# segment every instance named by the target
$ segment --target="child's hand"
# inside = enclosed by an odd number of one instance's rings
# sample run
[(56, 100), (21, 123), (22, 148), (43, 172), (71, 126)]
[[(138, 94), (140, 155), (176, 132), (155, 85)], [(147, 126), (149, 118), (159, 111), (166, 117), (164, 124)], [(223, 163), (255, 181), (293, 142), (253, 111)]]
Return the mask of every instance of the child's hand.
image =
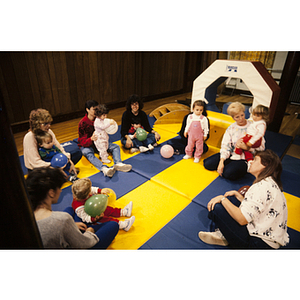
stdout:
[(91, 227), (90, 227), (85, 230), (93, 233), (95, 233), (94, 229)]
[(91, 139), (92, 141), (96, 141), (98, 138), (97, 134), (94, 130), (93, 136), (92, 134)]
[(103, 188), (105, 189), (101, 189), (101, 194), (106, 194), (107, 196), (110, 192), (111, 191), (107, 188)]
[(86, 223), (85, 225), (83, 222), (75, 222), (75, 223), (79, 230), (86, 231), (87, 229)]
[(112, 118), (110, 121), (110, 125), (114, 125), (116, 123)]
[(103, 217), (104, 215), (104, 213), (103, 213), (100, 215), (95, 217), (95, 221), (97, 221)]
[(206, 141), (207, 137), (208, 136), (204, 136), (203, 140)]
[(187, 138), (188, 134), (187, 132), (184, 132), (184, 137)]

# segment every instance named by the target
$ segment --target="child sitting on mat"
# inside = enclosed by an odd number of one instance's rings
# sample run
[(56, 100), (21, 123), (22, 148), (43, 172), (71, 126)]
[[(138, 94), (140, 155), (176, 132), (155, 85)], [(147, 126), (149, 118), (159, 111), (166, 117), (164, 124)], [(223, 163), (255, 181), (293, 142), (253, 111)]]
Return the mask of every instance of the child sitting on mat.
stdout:
[[(247, 134), (241, 139), (249, 148), (257, 148), (261, 146), (262, 140), (265, 134), (268, 120), (269, 118), (269, 109), (262, 105), (258, 105), (253, 109), (252, 116), (253, 121), (247, 129)], [(246, 161), (250, 161), (253, 160), (253, 154), (249, 151), (236, 147), (234, 151), (235, 154), (230, 159), (241, 159), (240, 156), (244, 153)]]
[(99, 155), (103, 163), (111, 163), (111, 162), (108, 158), (108, 154), (107, 150), (109, 145), (109, 137), (105, 129), (114, 124), (115, 122), (114, 120), (110, 120), (110, 122), (104, 122), (107, 117), (109, 110), (104, 104), (99, 104), (99, 105), (95, 107), (95, 112), (96, 118), (94, 124), (95, 131), (97, 135), (98, 139), (94, 141), (94, 143), (99, 153)]
[(72, 207), (77, 215), (83, 222), (90, 223), (94, 223), (94, 224), (98, 222), (103, 223), (110, 221), (116, 221), (119, 225), (119, 229), (123, 229), (124, 231), (128, 231), (131, 227), (135, 220), (134, 216), (121, 222), (120, 220), (114, 218), (121, 217), (130, 217), (131, 215), (133, 205), (132, 201), (123, 208), (123, 209), (107, 206), (106, 210), (100, 216), (92, 217), (85, 212), (84, 207), (86, 200), (90, 197), (95, 194), (109, 194), (109, 189), (101, 189), (97, 187), (93, 187), (91, 182), (89, 178), (82, 178), (73, 183), (72, 188), (73, 198)]
[[(36, 137), (37, 143), (39, 147), (38, 151), (41, 158), (43, 160), (47, 162), (51, 162), (52, 158), (58, 153), (62, 153), (60, 149), (54, 145), (52, 136), (49, 132), (43, 131), (39, 131), (36, 135)], [(71, 164), (70, 163), (68, 159), (68, 163), (64, 166), (61, 167), (62, 171), (63, 171), (70, 182), (74, 182), (78, 179), (76, 174), (72, 171), (73, 172), (69, 172)]]
[[(197, 163), (200, 161), (201, 156), (203, 152), (203, 143), (207, 138), (209, 130), (208, 121), (206, 117), (207, 115), (205, 102), (201, 100), (196, 100), (193, 104), (192, 108), (193, 114), (189, 115), (187, 119), (186, 129), (185, 127), (184, 135), (187, 139), (188, 136), (188, 143), (185, 149), (186, 155), (182, 158), (187, 159), (192, 158), (193, 152), (194, 152), (194, 162)], [(195, 147), (195, 153), (194, 151)]]
[(150, 150), (153, 150), (156, 143), (155, 135), (151, 134), (147, 134), (147, 138), (143, 141), (138, 140), (136, 136), (136, 132), (138, 128), (140, 128), (144, 129), (145, 128), (141, 125), (141, 121), (139, 117), (136, 117), (132, 118), (132, 123), (130, 128), (128, 132), (128, 137), (132, 140), (133, 144), (133, 146), (130, 150), (131, 154), (138, 151), (142, 152), (146, 152)]

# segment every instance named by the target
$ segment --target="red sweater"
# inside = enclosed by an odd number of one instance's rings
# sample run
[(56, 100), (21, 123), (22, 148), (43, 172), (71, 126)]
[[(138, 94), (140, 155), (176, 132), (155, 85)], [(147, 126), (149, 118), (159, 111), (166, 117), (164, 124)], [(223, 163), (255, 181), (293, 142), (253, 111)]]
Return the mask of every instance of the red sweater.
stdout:
[(83, 147), (89, 147), (93, 146), (93, 142), (91, 139), (92, 134), (93, 136), (94, 128), (94, 121), (92, 121), (87, 117), (87, 113), (81, 120), (79, 123), (78, 128), (78, 132), (79, 136), (78, 141), (78, 145), (80, 148)]

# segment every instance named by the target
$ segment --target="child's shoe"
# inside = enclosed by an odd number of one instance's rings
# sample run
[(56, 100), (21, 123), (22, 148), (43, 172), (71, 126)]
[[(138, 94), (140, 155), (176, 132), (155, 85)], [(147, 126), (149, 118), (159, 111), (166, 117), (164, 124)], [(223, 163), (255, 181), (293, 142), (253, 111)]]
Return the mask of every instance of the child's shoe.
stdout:
[(116, 171), (114, 167), (111, 167), (109, 168), (105, 166), (101, 169), (104, 175), (104, 176), (111, 177), (115, 174)]
[(102, 158), (102, 163), (107, 163), (107, 164), (111, 163), (111, 160), (107, 159), (109, 158), (104, 158), (103, 160)]
[(129, 231), (129, 230), (134, 222), (135, 221), (135, 217), (133, 215), (132, 217), (123, 221), (119, 221), (119, 229), (123, 229), (125, 231)]
[(139, 149), (141, 153), (149, 151), (149, 149), (147, 147), (141, 146), (140, 145)]
[(194, 163), (199, 163), (200, 159), (198, 158), (194, 158)]
[(148, 146), (148, 148), (151, 152), (154, 148), (150, 143)]
[(139, 151), (139, 149), (134, 147), (130, 149), (130, 152), (131, 154)]
[(114, 165), (115, 170), (123, 172), (128, 172), (132, 169), (132, 165), (129, 164), (125, 164), (121, 162), (122, 163), (118, 163)]
[(182, 158), (184, 159), (188, 159), (192, 158), (192, 156), (186, 155)]
[(132, 201), (128, 203), (130, 204), (128, 204), (122, 209), (121, 210), (120, 216), (130, 217), (132, 212), (133, 202)]

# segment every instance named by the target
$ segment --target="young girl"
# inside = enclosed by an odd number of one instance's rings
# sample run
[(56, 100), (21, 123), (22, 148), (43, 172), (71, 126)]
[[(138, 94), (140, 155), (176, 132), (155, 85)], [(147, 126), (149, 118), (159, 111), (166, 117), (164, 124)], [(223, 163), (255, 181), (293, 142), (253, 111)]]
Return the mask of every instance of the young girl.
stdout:
[(93, 187), (91, 182), (89, 178), (82, 178), (73, 183), (72, 188), (73, 198), (72, 207), (77, 215), (83, 222), (96, 224), (98, 222), (103, 223), (111, 221), (116, 221), (119, 225), (119, 229), (124, 229), (122, 230), (128, 231), (131, 227), (135, 219), (134, 215), (130, 218), (123, 221), (119, 221), (116, 217), (130, 217), (131, 215), (133, 203), (131, 202), (126, 206), (123, 209), (107, 206), (106, 210), (100, 216), (92, 217), (85, 212), (84, 207), (85, 203), (89, 197), (95, 194), (109, 194), (109, 189), (101, 189), (97, 187)]
[(208, 131), (209, 133), (208, 121), (206, 117), (207, 115), (205, 104), (205, 102), (201, 100), (198, 100), (193, 103), (192, 111), (194, 113), (188, 116), (187, 121), (186, 127), (184, 132), (184, 136), (188, 138), (188, 143), (185, 149), (186, 155), (182, 158), (187, 159), (192, 157), (194, 149), (195, 147), (194, 159), (194, 163), (198, 163), (203, 152), (203, 142), (207, 139)]
[[(258, 105), (253, 109), (252, 116), (253, 122), (247, 129), (247, 133), (242, 139), (243, 142), (250, 148), (256, 148), (260, 147), (262, 142), (262, 138), (264, 137), (269, 117), (269, 109), (266, 107), (262, 105)], [(248, 162), (249, 161), (253, 160), (253, 156), (251, 152), (246, 150), (242, 150), (241, 148), (236, 147), (234, 153), (241, 156), (244, 151), (245, 158)]]
[[(55, 155), (59, 153), (62, 153), (60, 149), (54, 145), (53, 139), (52, 135), (48, 132), (44, 131), (40, 130), (42, 131), (37, 132), (36, 137), (37, 143), (39, 147), (38, 151), (40, 156), (43, 161), (50, 162)], [(76, 174), (72, 171), (70, 173), (70, 169), (71, 165), (68, 159), (68, 163), (65, 166), (61, 167), (61, 168), (65, 174), (69, 181), (73, 182), (78, 179)]]
[(114, 124), (115, 122), (114, 120), (110, 120), (110, 122), (104, 121), (107, 117), (109, 110), (104, 104), (99, 104), (99, 105), (95, 107), (95, 112), (96, 118), (94, 124), (95, 131), (98, 137), (94, 142), (95, 145), (99, 153), (99, 155), (103, 163), (108, 163), (112, 162), (108, 159), (108, 154), (107, 150), (109, 145), (109, 137), (105, 129)]

